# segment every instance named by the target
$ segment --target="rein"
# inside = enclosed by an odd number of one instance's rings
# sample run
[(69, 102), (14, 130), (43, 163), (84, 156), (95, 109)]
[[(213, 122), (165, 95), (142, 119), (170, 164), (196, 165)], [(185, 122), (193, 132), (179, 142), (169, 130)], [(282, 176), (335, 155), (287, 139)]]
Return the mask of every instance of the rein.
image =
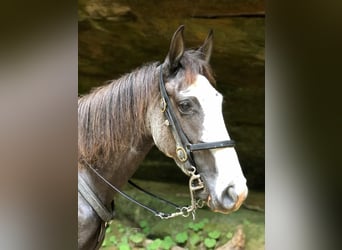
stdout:
[(194, 196), (194, 192), (200, 189), (204, 188), (204, 184), (200, 179), (200, 175), (195, 174), (195, 169), (191, 172), (191, 176), (189, 182), (189, 187), (191, 199), (191, 205), (181, 207), (156, 195), (149, 192), (145, 190), (130, 180), (129, 181), (130, 184), (139, 190), (156, 199), (162, 202), (170, 205), (176, 208), (176, 212), (170, 213), (166, 213), (158, 211), (143, 204), (133, 198), (113, 185), (106, 179), (95, 169), (87, 162), (83, 160), (87, 167), (94, 173), (105, 183), (111, 188), (117, 192), (122, 196), (132, 202), (148, 211), (152, 213), (156, 216), (162, 219), (167, 219), (172, 218), (178, 216), (188, 217), (191, 212), (194, 220), (195, 218), (195, 209), (203, 207), (204, 203), (200, 200), (196, 200)]

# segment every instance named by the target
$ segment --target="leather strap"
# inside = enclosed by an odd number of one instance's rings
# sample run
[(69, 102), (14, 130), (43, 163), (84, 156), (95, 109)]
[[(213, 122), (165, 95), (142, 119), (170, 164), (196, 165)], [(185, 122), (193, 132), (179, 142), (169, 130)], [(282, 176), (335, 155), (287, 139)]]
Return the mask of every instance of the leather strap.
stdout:
[(210, 149), (222, 148), (229, 147), (234, 147), (235, 143), (235, 141), (231, 140), (227, 140), (229, 141), (222, 141), (212, 142), (200, 143), (188, 145), (190, 151), (194, 151)]
[(105, 205), (101, 202), (97, 196), (82, 177), (78, 174), (78, 191), (84, 198), (95, 211), (98, 215), (104, 222), (108, 222), (112, 220), (114, 216), (114, 210), (112, 207), (112, 212), (107, 209)]

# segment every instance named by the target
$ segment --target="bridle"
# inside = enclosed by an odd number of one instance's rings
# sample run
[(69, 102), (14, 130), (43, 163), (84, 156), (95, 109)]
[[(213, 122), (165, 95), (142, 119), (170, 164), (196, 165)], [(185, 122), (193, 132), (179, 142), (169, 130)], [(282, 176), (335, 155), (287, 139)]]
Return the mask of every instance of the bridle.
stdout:
[(191, 143), (180, 125), (175, 115), (174, 109), (166, 90), (165, 85), (163, 78), (163, 74), (162, 65), (160, 67), (160, 73), (159, 86), (161, 94), (161, 108), (172, 130), (172, 132), (176, 142), (176, 154), (179, 161), (183, 163), (182, 169), (186, 173), (193, 170), (193, 167), (196, 171), (196, 164), (193, 157), (192, 152), (197, 151), (204, 150), (221, 148), (230, 147), (234, 147), (236, 143), (232, 140), (228, 140), (212, 142)]
[[(165, 213), (158, 211), (143, 204), (123, 192), (113, 185), (101, 175), (100, 175), (96, 169), (91, 166), (88, 162), (83, 159), (84, 164), (91, 170), (110, 187), (124, 197), (134, 203), (145, 209), (161, 219), (167, 219), (179, 216), (188, 217), (191, 213), (194, 220), (196, 209), (203, 207), (204, 203), (202, 200), (196, 200), (195, 195), (196, 191), (200, 190), (205, 188), (204, 184), (199, 173), (197, 173), (197, 167), (192, 152), (196, 151), (213, 149), (230, 147), (234, 147), (235, 143), (233, 140), (229, 140), (210, 142), (191, 143), (176, 118), (174, 108), (168, 95), (165, 86), (163, 78), (163, 68), (160, 64), (160, 74), (159, 85), (161, 96), (161, 110), (164, 114), (168, 125), (171, 129), (174, 138), (176, 142), (176, 154), (178, 159), (181, 163), (180, 166), (184, 173), (190, 177), (189, 182), (189, 187), (191, 202), (190, 206), (179, 206), (173, 203), (155, 195), (143, 189), (131, 181), (129, 181), (130, 184), (139, 190), (164, 203), (176, 208), (176, 211), (172, 213)], [(82, 196), (87, 196), (88, 194), (83, 193)], [(90, 204), (93, 207), (94, 209), (94, 205)]]

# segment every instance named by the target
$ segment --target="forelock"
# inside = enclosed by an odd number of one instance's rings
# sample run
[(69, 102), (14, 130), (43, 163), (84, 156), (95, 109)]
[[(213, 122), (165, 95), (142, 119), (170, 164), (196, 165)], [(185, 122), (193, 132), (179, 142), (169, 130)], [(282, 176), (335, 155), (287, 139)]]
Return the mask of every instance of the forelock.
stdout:
[[(212, 70), (209, 64), (209, 63), (202, 59), (202, 56), (200, 51), (196, 50), (188, 50), (186, 51), (185, 51), (183, 56), (181, 60), (180, 61), (181, 64), (184, 69), (184, 74), (185, 80), (184, 84), (188, 86), (195, 82), (198, 74), (204, 75), (209, 81), (211, 84), (215, 85), (215, 81)], [(183, 86), (181, 87), (185, 87), (187, 86)]]

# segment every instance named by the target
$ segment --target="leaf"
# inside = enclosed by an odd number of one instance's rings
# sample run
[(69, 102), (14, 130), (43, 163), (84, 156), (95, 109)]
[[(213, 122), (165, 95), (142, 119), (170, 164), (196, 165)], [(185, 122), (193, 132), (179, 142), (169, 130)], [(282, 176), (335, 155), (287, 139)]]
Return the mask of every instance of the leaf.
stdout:
[(112, 244), (116, 244), (117, 242), (116, 237), (113, 235), (112, 234), (109, 238), (109, 240)]
[(106, 232), (105, 230), (106, 234), (112, 232), (111, 227), (106, 228)]
[(119, 250), (130, 250), (131, 249), (129, 245), (130, 244), (125, 243), (121, 243), (119, 246)]
[(143, 233), (147, 235), (150, 233), (150, 229), (151, 228), (147, 227), (143, 229)]
[(150, 228), (148, 222), (145, 220), (141, 220), (139, 223), (139, 224), (142, 229), (142, 230), (145, 234), (149, 234), (150, 230)]
[(161, 239), (158, 238), (156, 239), (151, 243), (148, 245), (147, 246), (147, 250), (157, 250), (160, 246), (162, 242)]
[(126, 236), (124, 236), (121, 238), (121, 242), (127, 244), (128, 244), (128, 237)]
[(205, 246), (208, 248), (213, 248), (216, 244), (216, 240), (214, 239), (208, 238), (207, 237), (204, 241)]
[(206, 222), (202, 221), (198, 223), (197, 224), (198, 229), (203, 229), (205, 224), (205, 223)]
[(193, 230), (194, 224), (196, 223), (190, 222), (188, 224), (188, 228)]
[(170, 236), (166, 236), (162, 242), (160, 246), (163, 249), (168, 250), (173, 246), (176, 244), (172, 239)]
[(145, 228), (148, 227), (148, 222), (145, 220), (141, 220), (139, 223), (139, 224), (141, 228)]
[(144, 235), (141, 233), (137, 233), (132, 235), (128, 238), (135, 244), (138, 244), (142, 242), (143, 242), (144, 238)]
[(220, 237), (221, 233), (220, 231), (214, 230), (216, 231), (212, 231), (208, 233), (208, 236), (213, 239), (218, 239)]
[(226, 235), (227, 238), (230, 239), (233, 237), (233, 233), (232, 232), (228, 232)]
[(204, 228), (205, 223), (206, 222), (202, 221), (198, 223), (195, 223), (191, 222), (188, 224), (188, 228), (192, 229), (193, 231), (197, 232), (202, 229)]
[(177, 234), (175, 239), (177, 243), (178, 243), (182, 244), (186, 242), (188, 238), (188, 236), (187, 232), (181, 232), (183, 233), (179, 233)]

